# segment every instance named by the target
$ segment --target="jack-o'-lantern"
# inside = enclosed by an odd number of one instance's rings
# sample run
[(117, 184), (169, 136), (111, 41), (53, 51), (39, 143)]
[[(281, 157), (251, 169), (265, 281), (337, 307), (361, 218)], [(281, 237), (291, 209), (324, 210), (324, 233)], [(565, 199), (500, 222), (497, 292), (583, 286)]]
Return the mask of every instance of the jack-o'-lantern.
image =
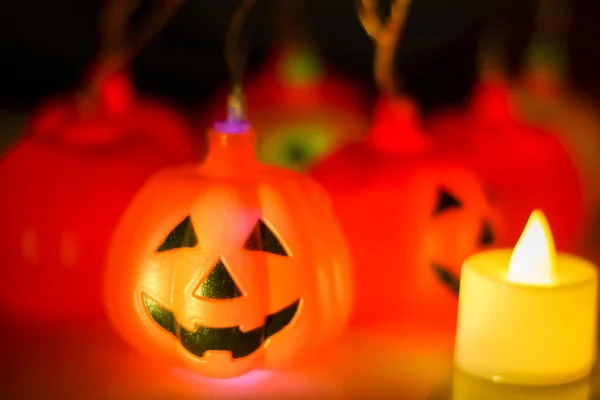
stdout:
[(197, 146), (184, 119), (160, 103), (134, 98), (127, 74), (115, 74), (101, 84), (99, 95), (82, 108), (79, 98), (60, 99), (43, 106), (33, 118), (23, 137), (0, 159), (0, 228), (3, 278), (0, 282), (0, 302), (13, 316), (31, 321), (51, 319), (56, 320), (103, 317), (101, 284), (102, 270), (110, 235), (121, 213), (148, 176), (160, 169), (194, 160)]
[(465, 159), (467, 165), (478, 172), (483, 182), (487, 185), (503, 214), (511, 217), (507, 221), (507, 233), (512, 241), (516, 241), (532, 209), (542, 209), (553, 227), (557, 247), (566, 251), (575, 249), (584, 230), (587, 213), (582, 179), (570, 154), (555, 133), (521, 121), (513, 110), (509, 87), (501, 79), (489, 78), (480, 84), (468, 109), (463, 112), (445, 113), (430, 119), (427, 128), (435, 139), (450, 152)]
[[(368, 112), (365, 94), (359, 84), (325, 69), (324, 62), (314, 50), (303, 45), (287, 45), (275, 52), (263, 70), (245, 86), (245, 94), (249, 117), (258, 132), (257, 155), (261, 162), (294, 170), (305, 171), (314, 163), (345, 143), (363, 136), (368, 130)], [(220, 110), (210, 110), (205, 114), (210, 118), (202, 124), (206, 124), (216, 116)], [(222, 104), (222, 101), (215, 101), (215, 105)]]
[(137, 195), (122, 219), (113, 238), (107, 269), (105, 299), (108, 311), (115, 325), (125, 338), (142, 352), (163, 362), (184, 366), (208, 377), (225, 378), (241, 375), (253, 369), (269, 369), (282, 367), (315, 349), (340, 332), (350, 311), (351, 299), (351, 281), (348, 251), (324, 190), (309, 178), (290, 171), (262, 165), (255, 161), (254, 132), (245, 124), (231, 122), (209, 131), (209, 151), (204, 163), (165, 170), (151, 177)]
[(353, 322), (359, 325), (400, 325), (409, 329), (436, 331), (443, 334), (451, 332), (455, 323), (457, 308), (457, 294), (461, 264), (466, 257), (484, 248), (503, 243), (502, 219), (490, 204), (476, 175), (462, 167), (459, 161), (445, 156), (445, 151), (428, 138), (418, 127), (413, 104), (404, 98), (381, 100), (376, 109), (374, 126), (367, 140), (348, 145), (312, 169), (312, 175), (327, 188), (333, 200), (334, 208), (342, 224), (351, 248), (356, 281), (356, 304)]

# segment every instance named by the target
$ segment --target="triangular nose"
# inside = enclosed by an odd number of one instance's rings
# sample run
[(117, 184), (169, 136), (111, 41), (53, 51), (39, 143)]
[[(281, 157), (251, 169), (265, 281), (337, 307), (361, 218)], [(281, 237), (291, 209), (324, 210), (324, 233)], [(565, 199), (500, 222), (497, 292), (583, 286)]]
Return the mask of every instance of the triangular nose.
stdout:
[(441, 213), (449, 209), (454, 208), (461, 208), (462, 206), (461, 202), (448, 191), (444, 188), (440, 188), (437, 193), (437, 199), (434, 210), (433, 215), (436, 216)]
[(201, 297), (213, 299), (230, 299), (240, 297), (242, 294), (221, 259), (219, 261), (199, 287), (195, 294)]

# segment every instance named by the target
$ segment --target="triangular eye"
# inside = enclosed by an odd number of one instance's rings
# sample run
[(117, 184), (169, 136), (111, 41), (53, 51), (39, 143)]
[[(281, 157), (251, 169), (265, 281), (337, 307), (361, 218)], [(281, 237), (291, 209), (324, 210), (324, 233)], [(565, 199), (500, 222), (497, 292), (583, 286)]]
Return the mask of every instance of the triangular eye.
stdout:
[(232, 278), (223, 262), (220, 259), (219, 261), (199, 287), (195, 294), (205, 298), (218, 299), (230, 299), (242, 296), (241, 292)]
[(276, 236), (266, 224), (261, 220), (259, 220), (253, 229), (245, 243), (244, 249), (254, 251), (262, 251), (283, 256), (289, 256)]
[(437, 215), (452, 208), (461, 208), (462, 206), (461, 202), (457, 199), (445, 189), (441, 188), (442, 189), (438, 189), (436, 205), (434, 211), (434, 216), (438, 216)]
[(197, 239), (191, 220), (190, 216), (188, 216), (172, 230), (164, 241), (157, 250), (157, 252), (163, 252), (184, 247), (194, 247), (197, 243)]
[(495, 238), (491, 225), (486, 221), (484, 219), (482, 226), (479, 238), (479, 245), (482, 246), (489, 246), (493, 244), (494, 244)]

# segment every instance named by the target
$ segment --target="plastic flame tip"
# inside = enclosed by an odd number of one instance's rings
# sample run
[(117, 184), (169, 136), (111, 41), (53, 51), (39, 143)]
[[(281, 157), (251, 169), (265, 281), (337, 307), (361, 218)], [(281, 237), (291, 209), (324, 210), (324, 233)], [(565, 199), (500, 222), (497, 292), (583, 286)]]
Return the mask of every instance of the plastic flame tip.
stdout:
[(513, 282), (545, 285), (552, 284), (556, 262), (556, 252), (553, 238), (548, 221), (542, 211), (536, 210), (531, 214), (522, 234), (515, 247), (511, 256), (508, 269), (508, 280)]

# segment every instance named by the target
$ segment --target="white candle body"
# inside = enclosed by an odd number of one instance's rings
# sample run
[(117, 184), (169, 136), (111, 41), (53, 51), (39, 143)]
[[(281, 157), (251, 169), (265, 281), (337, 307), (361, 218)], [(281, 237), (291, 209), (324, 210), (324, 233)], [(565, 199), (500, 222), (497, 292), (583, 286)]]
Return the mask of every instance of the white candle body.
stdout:
[(493, 381), (529, 385), (561, 384), (581, 379), (589, 374), (595, 361), (596, 343), (597, 280), (595, 267), (591, 263), (573, 256), (559, 254), (557, 260), (559, 273), (551, 285), (534, 285), (516, 284), (505, 280), (511, 253), (509, 250), (494, 250), (480, 253), (466, 260), (462, 268), (455, 354), (455, 364), (465, 371)]

